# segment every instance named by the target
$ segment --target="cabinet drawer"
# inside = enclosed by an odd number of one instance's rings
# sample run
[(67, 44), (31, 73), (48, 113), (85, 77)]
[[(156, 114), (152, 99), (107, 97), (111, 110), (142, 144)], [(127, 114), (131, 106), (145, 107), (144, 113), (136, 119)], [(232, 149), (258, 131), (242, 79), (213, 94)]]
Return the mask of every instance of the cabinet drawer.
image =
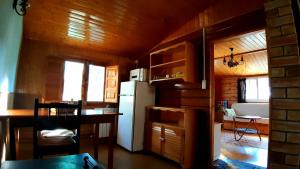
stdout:
[(164, 133), (163, 131), (164, 137), (163, 135), (164, 139), (162, 146), (162, 155), (170, 159), (178, 162), (182, 162), (183, 161), (184, 143), (184, 129), (179, 127), (165, 126), (164, 127)]

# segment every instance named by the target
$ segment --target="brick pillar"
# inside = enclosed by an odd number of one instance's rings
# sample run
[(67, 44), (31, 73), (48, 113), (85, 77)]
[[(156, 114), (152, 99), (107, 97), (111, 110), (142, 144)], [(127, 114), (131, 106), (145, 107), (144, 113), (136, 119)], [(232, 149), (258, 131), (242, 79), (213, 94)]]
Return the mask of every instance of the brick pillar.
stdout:
[(270, 133), (269, 156), (269, 161), (268, 166), (272, 169), (298, 169), (300, 149), (300, 68), (299, 45), (297, 40), (297, 36), (294, 17), (292, 7), (292, 0), (266, 0), (265, 6), (267, 25), (266, 29), (269, 60), (269, 70), (271, 90), (270, 111)]

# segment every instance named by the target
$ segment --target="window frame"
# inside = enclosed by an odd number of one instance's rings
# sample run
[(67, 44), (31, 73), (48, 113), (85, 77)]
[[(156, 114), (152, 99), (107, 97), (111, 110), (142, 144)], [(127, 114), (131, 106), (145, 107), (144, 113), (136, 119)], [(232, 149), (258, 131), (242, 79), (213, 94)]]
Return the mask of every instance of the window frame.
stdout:
[[(76, 62), (82, 64), (83, 64), (82, 78), (81, 89), (81, 100), (83, 100), (82, 97), (84, 91), (83, 90), (84, 81), (85, 67), (85, 62), (80, 60), (72, 59), (66, 59), (65, 61), (64, 59), (63, 78), (62, 91), (61, 96), (61, 100), (64, 101), (70, 101), (68, 100), (63, 100), (64, 91), (65, 77), (64, 79), (65, 75), (65, 66), (66, 62)], [(74, 101), (76, 101), (75, 99)]]
[[(264, 76), (258, 76), (246, 77), (246, 82), (249, 79), (256, 79), (256, 87), (257, 91), (256, 95), (256, 99), (247, 99), (247, 93), (246, 96), (246, 103), (269, 103), (270, 97), (270, 78), (266, 75), (262, 75)], [(259, 90), (258, 83), (260, 82), (258, 82), (260, 78), (268, 78), (269, 84), (269, 98), (267, 99), (261, 99), (257, 98), (259, 97)], [(246, 91), (247, 89), (247, 83), (246, 85)]]
[[(91, 63), (87, 63), (86, 66), (86, 80), (85, 84), (86, 82), (85, 93), (85, 101), (88, 105), (88, 103), (93, 104), (101, 103), (105, 103), (105, 93), (106, 77), (106, 67), (108, 66), (102, 66), (98, 64)], [(87, 101), (88, 90), (89, 78), (89, 67), (90, 65), (97, 66), (105, 67), (104, 68), (104, 81), (103, 85), (104, 83), (103, 88), (103, 101)]]
[[(68, 61), (82, 63), (84, 64), (83, 67), (82, 81), (81, 94), (81, 98), (83, 105), (94, 107), (95, 106), (104, 106), (108, 103), (105, 102), (104, 93), (105, 95), (106, 71), (107, 65), (106, 65), (102, 63), (90, 61), (77, 59), (65, 59), (64, 62), (64, 70), (65, 68), (65, 62)], [(103, 101), (87, 101), (88, 83), (89, 69), (89, 65), (100, 66), (105, 68), (104, 75), (103, 97)], [(61, 100), (63, 100), (63, 90), (62, 88)], [(64, 77), (64, 74), (63, 75)]]

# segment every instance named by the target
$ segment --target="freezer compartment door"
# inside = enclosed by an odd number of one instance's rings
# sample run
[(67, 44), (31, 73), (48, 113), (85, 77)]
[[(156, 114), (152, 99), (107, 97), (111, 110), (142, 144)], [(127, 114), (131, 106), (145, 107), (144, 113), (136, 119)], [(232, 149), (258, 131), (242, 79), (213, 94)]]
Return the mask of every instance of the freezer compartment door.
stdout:
[(134, 81), (129, 81), (125, 82), (121, 82), (121, 85), (120, 96), (134, 96), (135, 94), (136, 82)]
[(118, 144), (126, 149), (130, 151), (132, 151), (133, 138), (133, 134), (134, 112), (134, 96), (120, 96), (119, 112), (124, 114), (122, 115), (120, 115), (118, 121), (118, 125), (117, 144)]

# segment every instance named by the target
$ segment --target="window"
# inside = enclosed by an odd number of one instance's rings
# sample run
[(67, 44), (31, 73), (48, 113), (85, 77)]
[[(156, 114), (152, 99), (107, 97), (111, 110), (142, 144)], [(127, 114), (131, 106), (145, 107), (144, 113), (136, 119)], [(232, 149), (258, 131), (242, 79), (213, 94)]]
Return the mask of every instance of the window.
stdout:
[(269, 101), (270, 91), (269, 85), (269, 81), (268, 77), (254, 77), (252, 78), (247, 78), (246, 81), (246, 101), (249, 102), (267, 102)]
[[(90, 102), (90, 105), (96, 105), (100, 102), (117, 103), (118, 99), (118, 65), (105, 67), (89, 64), (86, 62), (81, 62), (65, 61), (64, 64), (65, 69), (64, 70), (64, 82), (62, 98), (63, 101), (79, 100), (83, 100), (83, 102)], [(111, 85), (105, 85), (105, 83), (110, 84), (116, 84), (112, 87)], [(112, 72), (114, 73), (107, 73)]]
[(83, 63), (67, 61), (65, 63), (64, 78), (63, 97), (62, 101), (81, 100), (81, 96), (82, 92), (81, 90), (82, 88), (82, 84), (83, 72), (84, 64)]
[(89, 71), (88, 82), (87, 97), (87, 101), (90, 102), (102, 102), (104, 97), (103, 98), (104, 92), (104, 87), (105, 71), (105, 67), (92, 65), (89, 65)]

